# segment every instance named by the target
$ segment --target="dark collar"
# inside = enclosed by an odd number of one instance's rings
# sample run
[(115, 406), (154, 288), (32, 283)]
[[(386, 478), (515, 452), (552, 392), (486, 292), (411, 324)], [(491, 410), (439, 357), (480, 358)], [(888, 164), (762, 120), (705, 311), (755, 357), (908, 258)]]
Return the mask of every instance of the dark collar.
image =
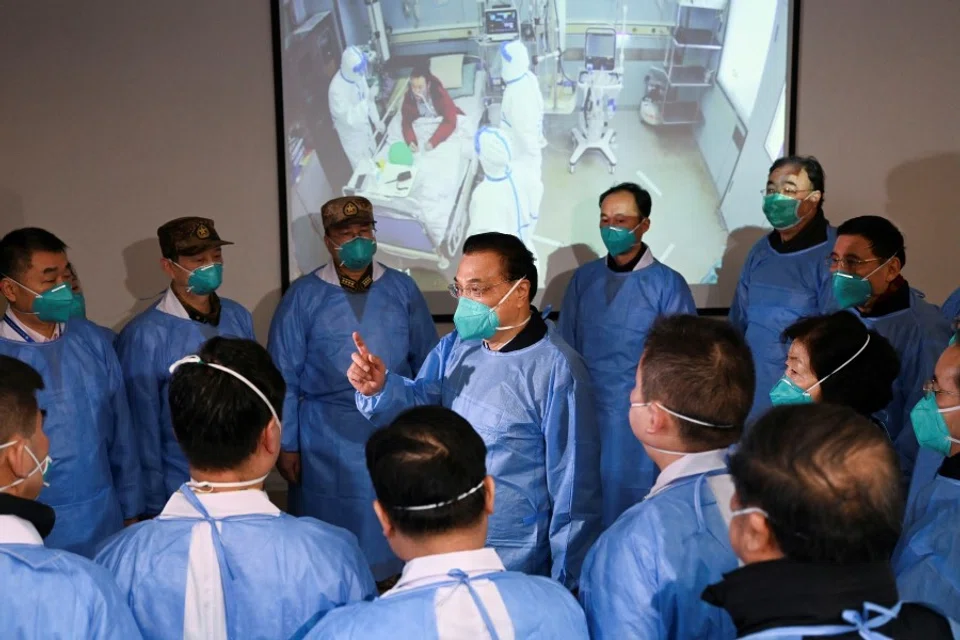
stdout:
[(956, 480), (960, 480), (960, 454), (946, 457), (945, 458), (939, 469), (939, 475), (948, 478)]
[(0, 515), (12, 515), (28, 521), (34, 526), (41, 537), (46, 538), (53, 528), (55, 521), (55, 512), (53, 508), (41, 503), (0, 492)]
[(860, 312), (861, 317), (870, 318), (875, 318), (885, 316), (898, 311), (909, 309), (911, 300), (909, 283), (901, 276), (898, 276), (895, 280), (890, 283), (887, 290), (877, 298), (869, 312)]
[(540, 313), (535, 307), (531, 305), (531, 316), (529, 321), (517, 336), (501, 349), (500, 348), (499, 353), (507, 353), (520, 350), (531, 346), (543, 339), (547, 332), (547, 326)]
[(216, 293), (210, 293), (210, 313), (204, 313), (196, 309), (190, 305), (174, 290), (175, 295), (187, 313), (189, 318), (193, 321), (218, 327), (221, 314), (221, 302)]
[(359, 278), (355, 280), (344, 274), (338, 268), (337, 273), (341, 287), (346, 291), (350, 293), (361, 293), (365, 292), (372, 286), (373, 280), (373, 263), (371, 263)]
[(606, 261), (607, 267), (612, 271), (616, 273), (628, 273), (634, 270), (647, 252), (648, 248), (645, 244), (641, 244), (641, 249), (633, 259), (621, 267), (610, 254), (608, 255)]
[(808, 249), (822, 243), (827, 240), (828, 223), (822, 211), (817, 213), (811, 221), (794, 238), (784, 243), (779, 232), (775, 230), (769, 234), (769, 240), (772, 248), (780, 254), (789, 254)]
[(723, 608), (729, 613), (738, 631), (738, 637), (768, 629), (786, 626), (842, 623), (842, 611), (849, 609), (861, 611), (865, 601), (887, 607), (893, 606), (899, 599), (893, 573), (888, 562), (854, 565), (822, 565), (802, 563), (783, 559), (752, 564), (726, 574), (721, 582), (707, 587), (702, 596), (703, 601)]

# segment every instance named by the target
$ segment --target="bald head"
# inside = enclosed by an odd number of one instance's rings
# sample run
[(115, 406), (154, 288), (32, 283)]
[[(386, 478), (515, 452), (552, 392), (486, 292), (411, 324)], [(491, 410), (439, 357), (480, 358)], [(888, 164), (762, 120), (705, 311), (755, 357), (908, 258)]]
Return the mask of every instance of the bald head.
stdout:
[(889, 560), (900, 534), (903, 506), (898, 459), (886, 433), (878, 426), (849, 408), (826, 404), (779, 406), (763, 416), (745, 438), (739, 451), (732, 457), (730, 465), (740, 507), (760, 507), (768, 514), (767, 525), (783, 556), (800, 562), (848, 564)]

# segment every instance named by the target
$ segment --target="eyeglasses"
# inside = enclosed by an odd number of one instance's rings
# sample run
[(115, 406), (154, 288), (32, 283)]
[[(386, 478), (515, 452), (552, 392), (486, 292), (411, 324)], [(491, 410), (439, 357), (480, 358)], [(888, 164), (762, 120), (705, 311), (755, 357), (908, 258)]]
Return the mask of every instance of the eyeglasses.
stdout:
[(957, 396), (960, 397), (960, 393), (951, 391), (944, 390), (939, 388), (939, 385), (936, 380), (932, 379), (923, 384), (923, 392), (932, 393), (936, 396), (943, 395)]
[(876, 258), (864, 260), (856, 258), (831, 256), (825, 259), (825, 264), (829, 269), (839, 268), (844, 271), (851, 272), (855, 271), (862, 266), (874, 262), (879, 262), (881, 258)]
[(767, 187), (760, 190), (761, 195), (765, 196), (777, 193), (792, 198), (797, 196), (802, 193), (812, 193), (816, 189), (798, 189), (791, 185), (786, 185), (780, 188), (774, 187)]
[(458, 299), (463, 296), (473, 299), (478, 299), (482, 297), (489, 291), (495, 287), (509, 282), (507, 279), (493, 284), (487, 285), (470, 284), (465, 287), (461, 287), (455, 283), (448, 286), (447, 290), (453, 298)]

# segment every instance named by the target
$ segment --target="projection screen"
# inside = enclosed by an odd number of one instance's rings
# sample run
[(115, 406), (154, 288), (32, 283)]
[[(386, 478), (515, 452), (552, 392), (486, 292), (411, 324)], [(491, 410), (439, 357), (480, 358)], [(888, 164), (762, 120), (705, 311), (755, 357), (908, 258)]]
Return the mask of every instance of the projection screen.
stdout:
[[(328, 262), (320, 216), (322, 203), (337, 196), (364, 196), (374, 204), (378, 261), (414, 277), (436, 315), (451, 314), (456, 302), (445, 292), (455, 273), (464, 240), (473, 232), (495, 230), (520, 236), (535, 255), (540, 275), (539, 305), (558, 308), (573, 269), (607, 254), (599, 234), (599, 194), (616, 183), (634, 181), (652, 194), (651, 229), (643, 238), (657, 259), (680, 272), (692, 287), (699, 308), (727, 308), (749, 246), (771, 230), (761, 211), (761, 193), (771, 161), (788, 151), (792, 139), (795, 0), (387, 0), (274, 0), (282, 119), (285, 258), (285, 286)], [(506, 109), (517, 119), (539, 123), (533, 146), (528, 132), (510, 122), (501, 109), (519, 63), (524, 65), (528, 93)]]

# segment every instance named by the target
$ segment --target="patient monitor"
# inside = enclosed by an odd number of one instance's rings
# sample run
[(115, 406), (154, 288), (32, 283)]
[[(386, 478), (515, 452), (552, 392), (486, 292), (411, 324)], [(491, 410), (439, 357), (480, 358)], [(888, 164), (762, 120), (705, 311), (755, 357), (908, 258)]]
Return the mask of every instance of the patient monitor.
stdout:
[(520, 23), (517, 9), (509, 8), (499, 8), (491, 10), (484, 11), (484, 23), (485, 33), (488, 40), (498, 42), (515, 40), (520, 38)]

